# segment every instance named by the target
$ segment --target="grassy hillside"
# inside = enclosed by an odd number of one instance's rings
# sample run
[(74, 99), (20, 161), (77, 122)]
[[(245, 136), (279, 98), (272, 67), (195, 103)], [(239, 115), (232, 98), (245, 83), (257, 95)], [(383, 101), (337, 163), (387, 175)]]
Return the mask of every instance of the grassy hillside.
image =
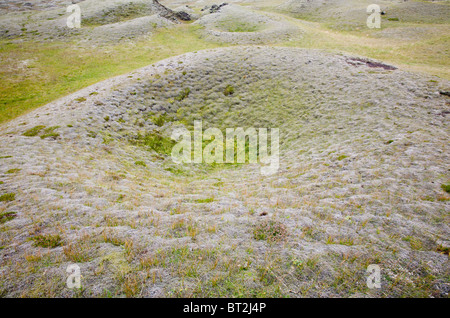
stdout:
[[(87, 86), (113, 76), (126, 73), (165, 58), (188, 52), (231, 44), (209, 41), (196, 31), (200, 26), (188, 24), (181, 24), (171, 28), (160, 29), (151, 37), (145, 40), (140, 38), (97, 46), (89, 46), (73, 41), (49, 41), (6, 39), (0, 40), (0, 76), (2, 83), (0, 90), (0, 123), (5, 122), (35, 108)], [(336, 6), (316, 7), (298, 9), (294, 6), (282, 7), (277, 6), (265, 7), (265, 11), (277, 12), (279, 18), (298, 26), (304, 32), (302, 38), (275, 44), (285, 46), (311, 48), (350, 53), (382, 60), (408, 70), (435, 75), (450, 80), (450, 28), (447, 13), (450, 7), (447, 3), (420, 3), (412, 2), (405, 5), (394, 5), (383, 18), (381, 29), (370, 30), (365, 25), (366, 14), (364, 10), (365, 4), (354, 0), (358, 5), (354, 8), (337, 0)], [(232, 31), (241, 32), (256, 31), (237, 26)], [(342, 14), (335, 14), (336, 10)]]

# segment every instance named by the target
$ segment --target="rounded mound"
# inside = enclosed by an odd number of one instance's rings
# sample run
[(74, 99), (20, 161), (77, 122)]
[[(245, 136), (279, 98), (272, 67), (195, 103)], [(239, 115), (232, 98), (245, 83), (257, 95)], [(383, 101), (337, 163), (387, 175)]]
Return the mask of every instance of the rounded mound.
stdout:
[[(237, 291), (221, 283), (212, 285), (212, 278), (224, 274), (228, 282), (246, 285), (238, 291), (249, 297), (263, 287), (271, 296), (342, 296), (341, 291), (333, 288), (343, 274), (365, 283), (366, 264), (379, 264), (394, 283), (389, 295), (405, 295), (413, 282), (420, 283), (432, 270), (435, 283), (430, 286), (437, 297), (448, 292), (445, 282), (448, 256), (439, 252), (448, 246), (449, 229), (445, 219), (449, 196), (442, 188), (449, 170), (448, 120), (449, 100), (439, 90), (448, 90), (449, 83), (404, 72), (374, 61), (310, 50), (250, 46), (203, 51), (183, 55), (92, 86), (27, 114), (0, 127), (0, 164), (1, 194), (8, 193), (0, 204), (1, 211), (15, 211), (14, 219), (7, 222), (8, 234), (1, 237), (1, 255), (7, 262), (0, 279), (5, 296), (43, 294), (42, 280), (61, 278), (64, 287), (67, 266), (80, 258), (87, 296), (100, 296), (106, 289), (120, 296), (128, 291), (125, 278), (117, 276), (117, 267), (133, 279), (156, 273), (160, 279), (143, 281), (140, 296), (164, 296), (183, 287), (183, 294), (202, 296), (230, 296)], [(220, 169), (194, 165), (174, 165), (164, 146), (174, 128), (184, 126), (191, 129), (193, 120), (203, 120), (204, 127), (230, 128), (247, 127), (280, 129), (280, 171), (274, 176), (262, 177), (255, 165), (242, 165)], [(35, 266), (23, 266), (23, 259), (41, 251), (29, 241), (38, 236), (59, 238), (61, 246), (46, 250), (45, 261), (52, 264), (35, 280)], [(269, 265), (284, 279), (282, 289), (275, 280), (269, 285), (257, 275)], [(267, 242), (271, 229), (281, 229), (281, 242)], [(319, 274), (331, 268), (337, 269), (322, 277), (320, 286), (313, 283)], [(417, 276), (404, 274), (426, 265), (427, 270)], [(66, 287), (52, 292), (63, 296), (71, 293)], [(194, 267), (195, 278), (184, 275)], [(365, 284), (359, 292), (367, 293)], [(301, 267), (304, 262), (315, 266)], [(291, 264), (300, 270), (291, 271)]]
[(195, 23), (204, 27), (201, 31), (207, 39), (222, 42), (238, 44), (265, 44), (284, 41), (301, 36), (301, 30), (278, 18), (272, 15), (265, 15), (253, 12), (249, 9), (243, 7), (231, 5), (228, 5), (221, 8), (218, 12), (206, 15)]
[[(283, 12), (288, 12), (299, 18), (309, 20), (320, 22), (326, 22), (331, 28), (350, 31), (361, 30), (365, 28), (368, 15), (366, 9), (369, 3), (364, 1), (350, 0), (289, 0), (278, 6), (277, 9)], [(398, 21), (405, 23), (434, 24), (445, 25), (448, 21), (448, 17), (450, 14), (450, 6), (447, 1), (405, 1), (385, 0), (377, 3), (385, 13), (382, 17), (382, 24), (386, 26), (395, 27)], [(419, 27), (417, 36), (421, 36), (421, 31)], [(413, 32), (412, 27), (408, 32)]]
[(35, 10), (32, 15), (22, 12), (11, 13), (0, 16), (0, 38), (7, 38), (18, 42), (26, 40), (51, 41), (74, 41), (87, 42), (91, 44), (98, 44), (136, 38), (142, 36), (151, 35), (158, 28), (173, 26), (173, 22), (158, 16), (159, 8), (150, 1), (144, 0), (115, 0), (111, 1), (103, 0), (86, 0), (78, 3), (82, 11), (81, 29), (71, 29), (67, 27), (67, 19), (70, 14), (66, 12), (66, 7), (62, 7), (67, 1), (58, 2), (42, 11)]

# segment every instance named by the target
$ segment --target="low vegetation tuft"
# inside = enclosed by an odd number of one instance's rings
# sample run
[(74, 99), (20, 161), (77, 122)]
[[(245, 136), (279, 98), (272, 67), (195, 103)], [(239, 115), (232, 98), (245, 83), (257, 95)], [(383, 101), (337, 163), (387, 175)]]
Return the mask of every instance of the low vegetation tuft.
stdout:
[(261, 223), (256, 226), (253, 233), (256, 240), (263, 240), (269, 242), (277, 242), (285, 240), (287, 236), (287, 230), (285, 225), (279, 222), (270, 220), (271, 221), (265, 221)]
[(31, 239), (34, 243), (35, 247), (54, 248), (58, 247), (62, 245), (62, 240), (59, 234), (55, 235), (47, 234), (45, 235), (39, 235), (31, 238)]
[(0, 202), (7, 202), (14, 201), (15, 199), (15, 193), (7, 193), (0, 196)]
[(17, 217), (17, 212), (3, 212), (5, 213), (0, 213), (0, 224), (2, 224), (12, 220)]

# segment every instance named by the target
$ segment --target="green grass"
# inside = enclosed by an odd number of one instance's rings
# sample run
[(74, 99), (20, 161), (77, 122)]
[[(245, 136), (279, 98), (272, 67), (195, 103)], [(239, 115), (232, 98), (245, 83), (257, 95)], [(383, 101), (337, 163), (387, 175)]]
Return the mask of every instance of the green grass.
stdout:
[(179, 95), (176, 98), (175, 96), (175, 100), (180, 101), (181, 101), (188, 97), (190, 93), (190, 89), (189, 88), (185, 88), (185, 89), (181, 91)]
[(145, 135), (137, 135), (133, 140), (129, 140), (134, 144), (143, 146), (158, 153), (158, 154), (171, 155), (172, 149), (175, 143), (172, 139), (164, 136), (156, 132), (152, 132)]
[(47, 134), (45, 134), (39, 137), (42, 139), (49, 138), (57, 139), (56, 138), (60, 136), (60, 134), (58, 133), (49, 133)]
[(5, 213), (0, 213), (0, 224), (2, 224), (6, 222), (10, 221), (17, 217), (17, 212), (3, 212)]
[[(382, 22), (382, 29), (374, 29), (370, 30), (362, 23), (354, 23), (349, 26), (341, 21), (333, 19), (312, 18), (308, 15), (291, 15), (297, 18), (290, 18), (289, 15), (279, 15), (300, 26), (305, 32), (301, 39), (287, 42), (282, 44), (283, 46), (316, 49), (322, 49), (333, 52), (349, 53), (381, 60), (389, 64), (393, 64), (404, 69), (438, 76), (446, 79), (450, 78), (449, 58), (448, 49), (450, 41), (448, 24), (422, 23), (403, 22), (403, 18), (398, 21), (387, 21), (387, 19)], [(399, 27), (433, 27), (433, 32), (427, 37), (409, 39), (376, 37), (382, 30), (398, 28)], [(311, 21), (306, 23), (299, 18)]]
[(224, 95), (227, 96), (234, 94), (235, 90), (233, 86), (229, 85), (228, 84), (224, 91)]
[(135, 165), (137, 165), (145, 167), (147, 166), (145, 162), (141, 161), (137, 161), (136, 160)]
[(407, 237), (402, 238), (402, 240), (410, 243), (410, 247), (414, 250), (421, 250), (423, 246), (423, 244), (421, 240), (415, 237), (409, 236), (405, 236)]
[(170, 172), (175, 175), (179, 176), (186, 175), (186, 171), (183, 170), (175, 167), (168, 167), (163, 170)]
[(194, 201), (197, 203), (210, 203), (214, 201), (214, 198), (207, 198), (205, 199), (200, 199)]
[(61, 235), (52, 235), (49, 234), (45, 235), (39, 235), (31, 238), (31, 239), (36, 247), (53, 248), (55, 248), (62, 245), (62, 240), (60, 236)]
[(6, 193), (8, 194), (4, 194), (0, 196), (0, 202), (10, 202), (15, 200), (15, 193)]
[(262, 240), (270, 242), (278, 242), (286, 239), (287, 235), (287, 229), (282, 223), (270, 220), (272, 221), (265, 221), (257, 225), (253, 231), (254, 239), (258, 240)]
[[(24, 133), (23, 132), (23, 136), (32, 137), (37, 136), (41, 131), (41, 130), (45, 128), (45, 126), (39, 125), (40, 126), (36, 126), (28, 130)], [(0, 114), (1, 112), (1, 107), (0, 109)]]
[(441, 187), (445, 192), (450, 193), (450, 184), (442, 184)]
[(48, 138), (50, 137), (54, 139), (55, 139), (60, 136), (60, 134), (55, 132), (55, 130), (59, 128), (61, 126), (55, 126), (47, 128), (45, 128), (45, 126), (40, 125), (32, 128), (23, 133), (23, 136), (32, 137), (39, 135), (42, 131), (43, 134), (39, 137), (42, 139)]
[(60, 128), (60, 126), (52, 126), (54, 127), (50, 127), (45, 129), (44, 128), (43, 135), (40, 136), (41, 139), (50, 138), (56, 139), (56, 138), (60, 136), (60, 134), (55, 132), (56, 129)]
[(243, 23), (240, 25), (234, 26), (229, 28), (228, 31), (231, 32), (255, 32), (259, 30), (259, 27), (257, 26), (248, 25), (244, 23)]
[[(182, 24), (176, 28), (159, 30), (150, 40), (137, 41), (133, 46), (123, 43), (95, 48), (91, 47), (81, 47), (73, 43), (55, 43), (24, 42), (19, 44), (0, 40), (0, 75), (2, 82), (0, 89), (0, 123), (6, 122), (35, 108), (46, 104), (56, 99), (108, 78), (126, 73), (169, 57), (203, 49), (219, 47), (224, 45), (204, 41), (195, 31), (200, 27), (187, 24)], [(18, 71), (10, 66), (18, 64), (24, 60), (32, 61), (26, 69)]]
[(70, 244), (64, 247), (63, 252), (67, 259), (68, 259), (72, 262), (77, 263), (81, 263), (86, 262), (90, 260), (90, 257), (87, 251), (88, 247), (87, 243), (83, 242), (84, 243), (80, 243)]
[(160, 127), (161, 127), (167, 122), (172, 121), (172, 119), (167, 116), (167, 114), (163, 113), (165, 114), (159, 114), (151, 116), (150, 119), (154, 124)]

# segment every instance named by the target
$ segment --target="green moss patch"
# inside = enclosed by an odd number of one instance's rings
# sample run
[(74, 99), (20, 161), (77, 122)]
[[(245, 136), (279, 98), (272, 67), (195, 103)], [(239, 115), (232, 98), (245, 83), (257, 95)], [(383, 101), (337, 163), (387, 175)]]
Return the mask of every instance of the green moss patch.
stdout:
[(52, 235), (48, 234), (46, 235), (39, 235), (31, 238), (31, 239), (36, 247), (53, 248), (54, 248), (58, 247), (62, 245), (62, 240), (60, 236), (61, 235)]
[(8, 194), (4, 194), (0, 196), (0, 202), (7, 202), (14, 201), (15, 199), (15, 193), (6, 193)]
[(130, 141), (134, 144), (143, 146), (160, 154), (170, 155), (173, 147), (176, 143), (171, 139), (166, 137), (161, 134), (156, 132), (152, 132), (145, 135), (138, 135)]
[(441, 187), (445, 192), (450, 193), (450, 184), (442, 184)]
[(0, 224), (2, 224), (6, 222), (10, 221), (17, 217), (17, 212), (3, 212), (5, 213), (0, 213)]
[(23, 136), (32, 137), (37, 136), (41, 131), (41, 130), (45, 128), (45, 126), (41, 125), (37, 126), (36, 126), (28, 130), (24, 133), (23, 132)]

